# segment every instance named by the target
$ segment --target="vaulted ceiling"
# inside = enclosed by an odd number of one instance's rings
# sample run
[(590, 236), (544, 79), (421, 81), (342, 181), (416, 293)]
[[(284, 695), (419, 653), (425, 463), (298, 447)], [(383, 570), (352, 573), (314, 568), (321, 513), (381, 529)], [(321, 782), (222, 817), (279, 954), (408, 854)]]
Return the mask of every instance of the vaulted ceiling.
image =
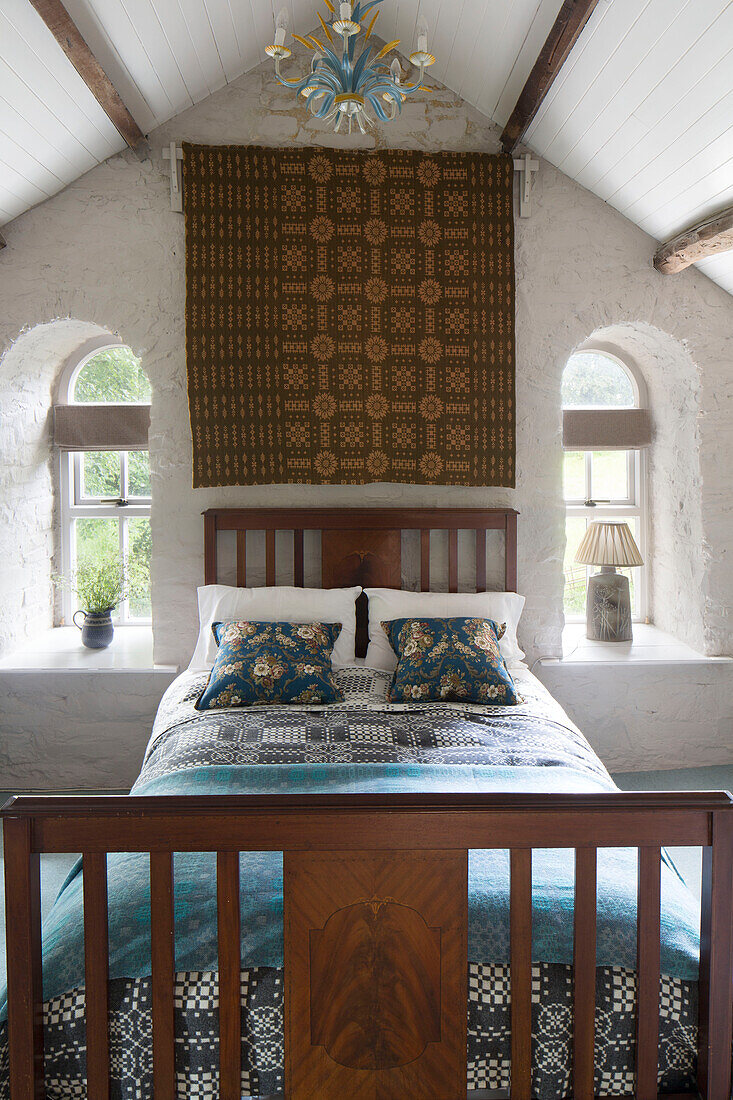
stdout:
[[(733, 201), (733, 3), (729, 0), (600, 0), (527, 133), (525, 143), (661, 241)], [(143, 132), (147, 133), (258, 64), (274, 33), (272, 0), (64, 0), (67, 10)], [(0, 224), (5, 224), (124, 147), (123, 140), (29, 0), (2, 0), (0, 7)], [(428, 72), (503, 127), (561, 7), (561, 0), (384, 0), (378, 26), (380, 37), (413, 45), (418, 16), (427, 21), (437, 64)], [(733, 251), (699, 262), (700, 269), (733, 294)], [(315, 23), (313, 0), (274, 0), (289, 9), (291, 30), (307, 34)]]

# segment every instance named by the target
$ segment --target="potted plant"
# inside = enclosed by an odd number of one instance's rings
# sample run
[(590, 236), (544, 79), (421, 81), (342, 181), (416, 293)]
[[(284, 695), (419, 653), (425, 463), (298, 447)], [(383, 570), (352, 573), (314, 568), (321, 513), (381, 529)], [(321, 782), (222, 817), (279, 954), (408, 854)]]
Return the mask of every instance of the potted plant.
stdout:
[[(111, 617), (112, 611), (127, 597), (128, 589), (127, 577), (118, 560), (105, 559), (98, 561), (83, 560), (71, 577), (54, 576), (54, 581), (57, 585), (71, 590), (76, 594), (80, 606), (73, 616), (73, 622), (81, 631), (81, 639), (84, 646), (95, 649), (107, 647), (113, 639), (114, 629)], [(85, 616), (82, 625), (76, 621), (79, 614)]]

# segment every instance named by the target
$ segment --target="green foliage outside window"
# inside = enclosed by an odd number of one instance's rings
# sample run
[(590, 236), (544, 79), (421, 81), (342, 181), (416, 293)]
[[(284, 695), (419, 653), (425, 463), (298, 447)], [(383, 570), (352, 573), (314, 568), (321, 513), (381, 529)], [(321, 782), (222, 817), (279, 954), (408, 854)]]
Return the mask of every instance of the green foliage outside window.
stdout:
[(103, 403), (107, 404), (124, 403), (149, 403), (151, 399), (150, 383), (142, 367), (141, 361), (129, 348), (121, 346), (98, 352), (85, 364), (76, 379), (74, 387), (73, 401), (83, 403)]
[(583, 352), (572, 355), (563, 371), (561, 392), (563, 408), (622, 407), (632, 407), (636, 404), (633, 385), (626, 371), (614, 360), (605, 355), (592, 352)]

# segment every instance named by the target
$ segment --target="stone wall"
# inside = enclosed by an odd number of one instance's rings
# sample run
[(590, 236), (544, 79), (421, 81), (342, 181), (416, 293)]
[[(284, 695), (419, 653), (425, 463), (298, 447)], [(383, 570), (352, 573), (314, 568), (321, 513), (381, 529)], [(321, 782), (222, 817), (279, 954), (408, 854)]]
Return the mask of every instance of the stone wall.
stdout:
[[(3, 573), (0, 591), (0, 647), (6, 648), (50, 614), (45, 566), (50, 552), (46, 407), (52, 374), (70, 349), (18, 359), (19, 334), (62, 317), (82, 322), (84, 341), (90, 324), (120, 335), (141, 357), (154, 389), (150, 441), (153, 494), (155, 653), (161, 663), (186, 664), (196, 633), (195, 589), (203, 573), (201, 510), (212, 505), (512, 505), (520, 510), (520, 588), (528, 597), (521, 638), (530, 655), (558, 654), (562, 617), (563, 508), (561, 498), (560, 376), (569, 353), (598, 329), (638, 334), (635, 347), (653, 399), (660, 437), (652, 464), (655, 551), (661, 569), (654, 588), (655, 613), (690, 644), (711, 653), (733, 653), (733, 572), (725, 555), (733, 540), (733, 515), (729, 507), (733, 477), (733, 358), (730, 339), (733, 300), (693, 268), (678, 277), (661, 276), (650, 266), (654, 242), (613, 210), (544, 162), (535, 185), (532, 218), (517, 221), (517, 485), (515, 490), (452, 489), (420, 486), (304, 487), (289, 486), (193, 490), (185, 375), (183, 218), (170, 210), (167, 169), (160, 152), (169, 141), (406, 147), (498, 151), (497, 128), (449, 91), (438, 89), (404, 108), (401, 118), (365, 138), (340, 139), (312, 120), (264, 66), (223, 89), (150, 136), (152, 159), (139, 160), (132, 153), (116, 156), (6, 228), (8, 247), (0, 253), (0, 350), (0, 393), (12, 412), (12, 426), (5, 429), (4, 472), (0, 486), (2, 560), (23, 558), (21, 571)], [(20, 422), (35, 432), (34, 453), (43, 504), (32, 502), (19, 475), (15, 455)], [(676, 451), (680, 431), (686, 444)]]

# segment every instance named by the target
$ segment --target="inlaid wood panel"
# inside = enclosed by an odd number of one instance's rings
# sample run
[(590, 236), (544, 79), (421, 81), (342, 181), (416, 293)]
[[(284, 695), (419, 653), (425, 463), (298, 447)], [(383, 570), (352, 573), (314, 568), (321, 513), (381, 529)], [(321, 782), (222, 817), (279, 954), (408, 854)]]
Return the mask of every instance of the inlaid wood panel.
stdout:
[(360, 1100), (397, 1100), (408, 1096), (426, 1100), (452, 1100), (466, 1095), (466, 1003), (467, 851), (362, 852), (286, 853), (284, 860), (286, 1013), (286, 1079), (288, 1100), (340, 1100), (347, 1096)]

